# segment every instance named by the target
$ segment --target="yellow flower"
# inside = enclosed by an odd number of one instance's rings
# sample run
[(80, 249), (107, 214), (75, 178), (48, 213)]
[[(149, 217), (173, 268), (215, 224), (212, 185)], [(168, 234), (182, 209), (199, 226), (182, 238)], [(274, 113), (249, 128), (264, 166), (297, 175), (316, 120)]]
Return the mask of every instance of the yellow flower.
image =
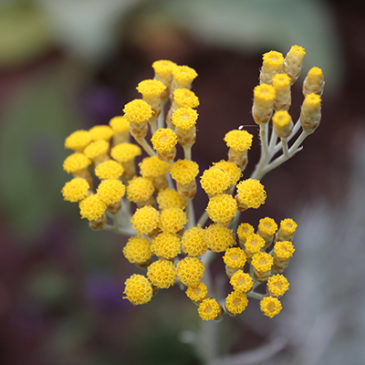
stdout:
[(127, 189), (127, 196), (129, 200), (135, 203), (140, 203), (148, 201), (152, 196), (155, 190), (152, 181), (144, 177), (136, 177), (132, 179), (129, 182)]
[(246, 253), (250, 256), (260, 251), (265, 245), (265, 241), (262, 237), (257, 234), (252, 234), (248, 236), (244, 244), (244, 246)]
[(144, 158), (140, 164), (139, 163), (140, 172), (143, 177), (150, 178), (156, 178), (162, 176), (168, 172), (169, 170), (169, 164), (166, 162), (160, 159), (156, 156), (152, 156), (150, 157)]
[(127, 119), (123, 116), (116, 116), (111, 119), (110, 118), (109, 124), (115, 133), (121, 133), (123, 134), (129, 132), (129, 123)]
[(274, 70), (281, 70), (282, 67), (284, 62), (284, 58), (282, 54), (282, 53), (275, 51), (270, 51), (268, 52), (263, 54), (263, 67), (267, 67)]
[(278, 240), (291, 240), (293, 237), (295, 233), (297, 228), (297, 223), (292, 219), (288, 218), (283, 220), (280, 222), (280, 228), (278, 234)]
[(324, 83), (323, 71), (318, 67), (312, 67), (309, 71), (304, 81), (303, 86), (303, 94), (306, 95), (313, 93), (321, 95), (323, 91)]
[(278, 299), (274, 297), (269, 296), (263, 298), (260, 303), (260, 308), (264, 315), (268, 316), (268, 317), (272, 318), (280, 313), (282, 309), (282, 305)]
[(287, 260), (290, 258), (291, 258), (295, 251), (293, 244), (289, 241), (279, 241), (275, 243), (274, 250), (274, 256), (280, 260)]
[(151, 139), (152, 144), (154, 149), (158, 152), (163, 154), (164, 153), (168, 153), (172, 151), (175, 147), (177, 143), (177, 137), (175, 132), (168, 128), (159, 128), (153, 135)]
[(112, 148), (111, 152), (111, 156), (116, 160), (121, 163), (127, 162), (132, 160), (136, 157), (142, 154), (140, 147), (134, 144), (130, 143), (120, 143)]
[(76, 152), (68, 156), (64, 161), (63, 165), (63, 169), (68, 173), (74, 173), (78, 171), (86, 169), (91, 163), (90, 159), (83, 154), (81, 153)]
[(123, 110), (124, 114), (124, 116), (129, 122), (138, 124), (146, 122), (150, 120), (153, 115), (153, 111), (151, 107), (148, 103), (143, 100), (139, 99), (135, 99), (125, 105)]
[(174, 285), (176, 278), (176, 270), (173, 263), (167, 260), (159, 259), (148, 266), (147, 275), (152, 284), (158, 288), (166, 289)]
[(98, 164), (95, 168), (95, 175), (100, 179), (118, 179), (123, 174), (124, 170), (123, 166), (119, 163), (113, 160), (108, 160)]
[(153, 79), (148, 79), (140, 82), (136, 88), (138, 92), (142, 94), (143, 97), (147, 102), (151, 100), (155, 100), (163, 97), (164, 93), (165, 93), (167, 88), (166, 87), (161, 81)]
[(205, 253), (207, 249), (207, 244), (204, 231), (201, 227), (191, 227), (183, 233), (182, 242), (182, 247), (185, 253), (190, 256), (194, 257), (199, 256)]
[(64, 198), (64, 200), (71, 202), (78, 202), (81, 200), (85, 199), (87, 197), (89, 188), (90, 188), (89, 184), (86, 179), (77, 177), (67, 182), (62, 189), (62, 194)]
[(91, 142), (91, 137), (89, 131), (83, 130), (79, 130), (75, 131), (65, 139), (65, 148), (71, 149), (77, 151), (83, 151), (87, 145)]
[(90, 195), (87, 197), (79, 203), (80, 211), (81, 218), (85, 218), (89, 220), (90, 221), (95, 221), (102, 217), (103, 216), (105, 212), (107, 207), (103, 200), (97, 195)]
[(275, 89), (270, 85), (266, 84), (262, 84), (257, 86), (254, 88), (254, 102), (260, 107), (266, 107), (271, 106), (271, 108), (275, 98)]
[(265, 252), (258, 252), (258, 253), (253, 254), (251, 263), (254, 268), (257, 272), (264, 273), (265, 273), (271, 270), (273, 263), (273, 257), (269, 254)]
[(126, 297), (132, 304), (137, 305), (145, 304), (149, 302), (152, 298), (153, 292), (151, 284), (145, 276), (137, 274), (134, 274), (126, 280), (125, 285), (124, 293)]
[(170, 173), (172, 178), (182, 185), (186, 185), (192, 182), (198, 174), (199, 172), (199, 167), (197, 163), (193, 161), (187, 160), (178, 160), (171, 166)]
[(198, 117), (198, 113), (194, 109), (186, 107), (184, 107), (176, 109), (172, 115), (172, 119), (171, 120), (172, 124), (176, 126), (176, 127), (184, 130), (188, 130), (192, 128), (196, 123)]
[(253, 135), (244, 130), (240, 130), (236, 129), (230, 131), (225, 135), (224, 140), (229, 148), (231, 148), (237, 151), (242, 152), (249, 150), (251, 148)]
[(288, 88), (289, 86), (290, 88), (290, 78), (288, 75), (284, 73), (279, 73), (281, 74), (275, 74), (273, 77), (273, 86), (275, 90), (275, 94), (278, 90), (279, 92)]
[(237, 204), (235, 199), (231, 195), (227, 194), (220, 194), (214, 196), (210, 198), (208, 205), (206, 209), (210, 219), (216, 223), (220, 223), (226, 225), (230, 223), (235, 216), (237, 211)]
[(235, 239), (234, 239), (232, 230), (229, 229), (222, 225), (218, 224), (212, 224), (205, 229), (205, 238), (207, 242), (209, 249), (214, 252), (223, 252), (227, 250), (227, 249), (235, 244)]
[(160, 227), (163, 232), (174, 233), (176, 233), (182, 230), (187, 222), (187, 219), (186, 214), (182, 209), (178, 208), (169, 208), (162, 210), (162, 211), (160, 215)]
[(221, 308), (216, 300), (212, 298), (207, 298), (209, 299), (204, 299), (200, 304), (198, 310), (199, 316), (204, 320), (215, 320), (219, 316), (221, 312)]
[(115, 179), (104, 179), (106, 180), (102, 180), (97, 189), (97, 195), (108, 205), (114, 204), (120, 201), (124, 195), (125, 193), (125, 187), (123, 183), (119, 180)]
[(137, 234), (145, 234), (147, 235), (153, 231), (158, 227), (159, 219), (159, 212), (154, 208), (150, 206), (146, 206), (136, 210), (134, 214), (131, 219), (132, 227), (136, 230)]
[(267, 284), (267, 288), (270, 295), (274, 296), (279, 297), (285, 294), (288, 290), (290, 285), (288, 281), (285, 277), (284, 275), (278, 274), (270, 277), (269, 278)]
[(236, 185), (236, 184), (242, 176), (242, 172), (240, 168), (234, 162), (224, 161), (226, 160), (221, 160), (221, 161), (213, 163), (213, 167), (214, 167), (218, 168), (224, 171), (231, 177), (231, 181), (232, 185)]
[(232, 180), (229, 174), (225, 171), (214, 166), (206, 170), (205, 170), (200, 179), (201, 185), (203, 189), (207, 194), (211, 196), (223, 193), (225, 191), (231, 186)]
[(114, 134), (114, 132), (111, 127), (110, 127), (106, 125), (96, 125), (89, 130), (90, 135), (93, 141), (102, 140), (109, 141), (110, 139)]
[(230, 283), (235, 291), (237, 291), (246, 293), (250, 291), (252, 289), (253, 285), (253, 281), (251, 277), (248, 273), (244, 273), (243, 270), (237, 270), (232, 276), (230, 280)]
[(278, 228), (277, 224), (276, 223), (272, 218), (266, 217), (261, 219), (260, 219), (258, 227), (259, 231), (265, 234), (266, 235), (270, 236), (274, 235)]
[(205, 271), (205, 267), (201, 260), (195, 257), (186, 257), (179, 261), (177, 265), (177, 272), (178, 278), (183, 285), (194, 287), (198, 286), (202, 279)]
[(240, 240), (245, 241), (250, 235), (254, 233), (254, 227), (248, 223), (242, 223), (238, 226), (237, 231), (237, 235), (239, 239)]
[(152, 244), (152, 250), (155, 255), (161, 258), (170, 259), (174, 258), (181, 253), (181, 244), (180, 240), (178, 236), (174, 234), (164, 232), (159, 234), (153, 239)]
[(192, 108), (197, 108), (199, 105), (199, 100), (195, 93), (192, 91), (186, 88), (178, 88), (180, 89), (176, 89), (173, 93), (173, 99), (176, 104), (179, 108), (185, 107)]
[(158, 193), (157, 198), (157, 202), (159, 206), (160, 209), (162, 210), (170, 208), (184, 208), (186, 204), (185, 199), (176, 190), (167, 188), (167, 189), (162, 190)]
[(156, 78), (162, 81), (166, 85), (167, 83), (168, 85), (171, 80), (173, 70), (176, 66), (177, 65), (173, 62), (169, 60), (159, 60), (154, 62), (153, 62), (152, 66), (155, 72), (156, 76)]
[(266, 192), (263, 185), (258, 180), (252, 179), (247, 179), (238, 183), (237, 188), (237, 195), (238, 203), (248, 208), (258, 208), (265, 203), (266, 197)]
[(107, 154), (109, 147), (109, 143), (104, 140), (98, 140), (91, 143), (85, 148), (84, 153), (87, 157), (93, 160), (97, 158)]
[(228, 248), (225, 253), (223, 257), (223, 260), (225, 264), (229, 267), (238, 269), (239, 268), (243, 268), (246, 262), (247, 257), (245, 253), (241, 248), (237, 247), (232, 247), (234, 248)]
[(182, 65), (184, 66), (175, 66), (172, 71), (173, 75), (173, 77), (179, 88), (188, 88), (192, 82), (198, 75), (196, 71), (192, 68), (188, 66)]
[(283, 138), (287, 138), (290, 134), (292, 130), (293, 126), (292, 118), (288, 112), (284, 110), (280, 111), (276, 111), (272, 118), (274, 129), (275, 132), (278, 137)]
[(242, 293), (244, 292), (233, 291), (227, 296), (225, 304), (226, 308), (230, 313), (235, 315), (240, 314), (245, 310), (248, 304), (248, 300), (246, 294)]
[(125, 257), (130, 263), (143, 264), (149, 261), (152, 257), (151, 242), (147, 238), (143, 237), (130, 237), (123, 249), (123, 253)]
[(189, 299), (190, 299), (195, 302), (199, 302), (203, 300), (207, 296), (208, 292), (206, 285), (202, 282), (197, 286), (195, 287), (188, 287), (185, 292)]

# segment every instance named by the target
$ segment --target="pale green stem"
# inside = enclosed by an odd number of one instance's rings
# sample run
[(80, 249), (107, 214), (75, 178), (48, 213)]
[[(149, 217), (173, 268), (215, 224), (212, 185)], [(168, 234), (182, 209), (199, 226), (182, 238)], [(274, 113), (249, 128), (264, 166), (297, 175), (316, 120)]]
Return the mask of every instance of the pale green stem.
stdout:
[(284, 157), (288, 157), (288, 146), (287, 139), (285, 138), (281, 138), (281, 140), (283, 152)]
[(192, 199), (189, 199), (188, 208), (187, 207), (188, 213), (188, 222), (187, 227), (189, 228), (193, 226), (195, 226), (195, 214), (194, 210), (193, 201)]
[(199, 225), (203, 227), (208, 219), (209, 217), (207, 212), (205, 210), (204, 213), (203, 213), (198, 221), (197, 225), (199, 226)]
[(161, 110), (157, 120), (157, 129), (162, 128), (164, 127), (165, 115), (165, 107), (167, 100), (166, 98), (161, 104)]
[(247, 293), (247, 297), (249, 297), (260, 300), (263, 298), (264, 298), (265, 295), (263, 294), (257, 293), (253, 291)]
[(183, 146), (184, 154), (185, 159), (187, 160), (191, 160), (191, 147), (190, 145), (188, 146)]
[(148, 143), (145, 138), (139, 138), (135, 140), (141, 145), (141, 146), (149, 156), (154, 156), (155, 154), (154, 150), (152, 148)]

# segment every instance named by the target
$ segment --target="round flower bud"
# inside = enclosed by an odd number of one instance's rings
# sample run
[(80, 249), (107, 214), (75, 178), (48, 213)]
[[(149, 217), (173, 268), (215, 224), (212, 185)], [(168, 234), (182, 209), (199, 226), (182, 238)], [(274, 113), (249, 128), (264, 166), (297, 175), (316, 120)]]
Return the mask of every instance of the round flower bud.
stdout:
[(172, 71), (175, 88), (190, 88), (191, 84), (193, 81), (198, 75), (196, 71), (192, 68), (188, 66), (182, 65), (184, 66), (175, 66)]
[(278, 73), (282, 72), (283, 67), (284, 63), (284, 58), (282, 54), (282, 53), (275, 51), (269, 51), (271, 52), (264, 53), (263, 56), (263, 62), (262, 67), (260, 73), (260, 82), (264, 84), (270, 84), (272, 83), (272, 79), (275, 74)]
[(234, 248), (228, 248), (225, 253), (223, 257), (224, 262), (228, 267), (236, 269), (243, 268), (246, 262), (247, 258), (245, 253), (241, 248), (237, 247), (232, 247)]
[(179, 238), (177, 235), (170, 233), (166, 233), (164, 232), (159, 234), (153, 239), (152, 244), (152, 250), (155, 255), (161, 258), (170, 259), (174, 258), (181, 253), (181, 243)]
[(167, 88), (166, 87), (161, 81), (153, 79), (148, 79), (140, 82), (137, 87), (137, 91), (142, 95), (144, 100), (150, 104), (152, 104), (156, 103), (156, 101), (163, 99), (165, 96)]
[(212, 224), (205, 229), (205, 238), (207, 242), (209, 249), (214, 252), (223, 252), (227, 250), (227, 249), (235, 244), (235, 240), (233, 236), (233, 231), (220, 224)]
[(200, 304), (198, 310), (199, 316), (204, 320), (214, 320), (218, 318), (221, 313), (221, 308), (217, 301), (216, 300), (212, 298), (207, 298), (209, 299), (204, 299)]
[(170, 153), (175, 147), (177, 143), (177, 137), (175, 132), (168, 128), (159, 128), (153, 135), (151, 139), (151, 140), (153, 147), (158, 153), (163, 154)]
[(204, 191), (210, 196), (220, 194), (227, 190), (232, 184), (232, 180), (229, 174), (225, 171), (214, 166), (206, 170), (205, 170), (200, 179), (201, 185)]
[(290, 259), (293, 255), (295, 251), (293, 244), (289, 241), (278, 241), (275, 243), (274, 250), (274, 256), (280, 260), (286, 260)]
[(109, 143), (104, 140), (98, 140), (91, 143), (85, 148), (84, 153), (90, 159), (95, 161), (103, 157), (106, 157), (109, 147)]
[(154, 187), (152, 181), (146, 178), (142, 177), (136, 177), (132, 179), (129, 182), (127, 189), (127, 196), (129, 200), (135, 203), (140, 203), (148, 201), (152, 196), (154, 192)]
[(135, 99), (125, 105), (123, 110), (124, 114), (124, 116), (130, 123), (141, 124), (139, 123), (144, 123), (150, 120), (153, 115), (153, 111), (151, 107), (146, 101), (139, 99)]
[(64, 143), (65, 147), (65, 148), (77, 151), (83, 151), (87, 145), (91, 142), (91, 137), (89, 131), (83, 130), (78, 130), (76, 131), (75, 131), (66, 138)]
[(243, 210), (249, 208), (258, 208), (265, 203), (266, 197), (266, 192), (263, 185), (261, 184), (259, 180), (251, 179), (247, 179), (242, 181), (237, 184), (237, 194), (236, 198), (238, 203), (238, 209)]
[(275, 90), (272, 85), (264, 84), (254, 87), (254, 100), (252, 109), (252, 113), (254, 121), (258, 124), (264, 124), (270, 121), (274, 104), (275, 98)]
[(114, 134), (114, 131), (109, 126), (105, 125), (96, 125), (89, 130), (90, 135), (93, 141), (102, 140), (109, 141)]
[(130, 143), (120, 143), (112, 148), (111, 152), (111, 156), (117, 161), (121, 163), (124, 163), (132, 160), (136, 157), (142, 154), (140, 147), (134, 144)]
[(190, 299), (195, 302), (199, 302), (206, 298), (208, 291), (206, 286), (202, 281), (198, 286), (194, 287), (188, 287), (186, 291), (185, 292), (186, 294), (189, 298)]
[(180, 160), (182, 159), (175, 161), (171, 167), (170, 172), (172, 178), (182, 185), (186, 185), (192, 182), (198, 174), (199, 172), (199, 167), (197, 163), (190, 160)]
[(281, 138), (286, 138), (290, 135), (294, 125), (293, 124), (292, 119), (290, 115), (287, 111), (282, 110), (280, 111), (276, 111), (272, 118), (273, 123), (274, 131), (277, 136)]
[(290, 49), (285, 58), (283, 70), (284, 70), (285, 74), (286, 72), (290, 77), (293, 84), (298, 78), (300, 74), (302, 67), (303, 60), (306, 53), (304, 48), (300, 46), (296, 45), (293, 45)]
[(265, 245), (265, 241), (262, 237), (257, 234), (252, 234), (247, 237), (247, 238), (244, 244), (244, 248), (247, 255), (250, 257), (254, 254), (260, 251)]
[(98, 196), (96, 195), (89, 195), (88, 197), (83, 200), (79, 203), (80, 211), (81, 218), (85, 218), (89, 220), (90, 221), (95, 221), (103, 217), (107, 207), (103, 200)]
[(159, 192), (157, 196), (157, 202), (159, 206), (160, 209), (162, 210), (170, 208), (183, 208), (186, 206), (186, 202), (184, 198), (182, 197), (180, 193), (173, 189), (166, 189), (159, 191)]
[(86, 179), (77, 177), (67, 182), (62, 189), (62, 193), (64, 200), (71, 202), (78, 202), (86, 198), (88, 194), (88, 191), (90, 187), (89, 184)]
[(320, 95), (322, 94), (324, 86), (324, 82), (323, 73), (322, 69), (318, 67), (312, 67), (309, 71), (304, 81), (303, 86), (303, 94), (306, 95), (313, 93)]
[(195, 287), (199, 285), (202, 280), (204, 273), (205, 267), (201, 260), (195, 257), (186, 257), (179, 261), (177, 265), (177, 272), (178, 278), (181, 283), (187, 286)]
[(68, 156), (64, 161), (63, 165), (63, 169), (68, 173), (73, 173), (86, 169), (91, 163), (90, 159), (83, 154), (81, 153), (76, 152)]
[(161, 259), (156, 261), (149, 265), (147, 271), (147, 275), (152, 284), (158, 288), (162, 289), (166, 289), (174, 285), (176, 278), (176, 270), (173, 263), (170, 261)]
[(239, 239), (240, 245), (243, 249), (244, 248), (244, 244), (249, 236), (254, 233), (254, 227), (248, 223), (242, 223), (238, 226), (237, 231), (237, 235)]
[(182, 247), (185, 253), (189, 256), (195, 257), (201, 255), (205, 253), (207, 249), (207, 242), (205, 238), (205, 234), (204, 230), (200, 227), (192, 227), (184, 232), (182, 239)]
[(186, 214), (182, 209), (178, 208), (169, 208), (162, 210), (162, 211), (160, 215), (160, 227), (163, 232), (174, 233), (176, 233), (182, 230), (187, 222), (187, 219)]
[(234, 315), (241, 314), (246, 308), (248, 304), (248, 300), (246, 295), (242, 292), (232, 291), (227, 297), (225, 302), (225, 306), (228, 312)]
[(195, 126), (198, 117), (198, 113), (194, 109), (185, 107), (184, 108), (180, 108), (176, 109), (172, 115), (172, 119), (171, 120), (172, 124), (176, 127), (184, 130), (188, 130)]
[(259, 272), (267, 272), (271, 270), (273, 263), (273, 259), (271, 255), (265, 252), (259, 252), (253, 255), (251, 263), (254, 268)]
[(240, 130), (236, 129), (230, 131), (225, 134), (224, 141), (225, 141), (228, 148), (231, 148), (237, 151), (243, 152), (249, 150), (251, 147), (252, 143), (253, 135), (244, 130)]
[(173, 69), (177, 66), (176, 65), (175, 63), (169, 60), (158, 60), (153, 63), (152, 66), (155, 72), (155, 78), (158, 80), (162, 81), (165, 85), (169, 85), (171, 81)]
[(95, 168), (95, 175), (100, 179), (117, 179), (122, 176), (124, 170), (123, 166), (119, 163), (113, 160), (108, 160), (98, 164)]
[(129, 132), (129, 123), (125, 116), (116, 116), (111, 119), (110, 118), (109, 124), (115, 133), (120, 134), (128, 134)]
[(143, 264), (149, 261), (152, 257), (151, 242), (147, 238), (143, 237), (130, 237), (123, 249), (123, 254), (127, 260), (131, 263), (139, 264)]
[(107, 205), (111, 205), (120, 202), (125, 193), (125, 187), (123, 183), (119, 180), (115, 179), (104, 179), (106, 180), (102, 180), (97, 189), (97, 194)]
[(230, 283), (235, 291), (243, 292), (246, 293), (250, 291), (252, 289), (253, 285), (253, 281), (251, 277), (248, 273), (245, 273), (241, 270), (237, 270), (232, 276), (230, 280)]
[(283, 296), (288, 290), (290, 285), (288, 281), (285, 277), (284, 275), (278, 274), (272, 276), (268, 278), (267, 285), (267, 290), (270, 296), (271, 295), (277, 297)]
[(156, 178), (162, 176), (168, 172), (169, 170), (169, 164), (156, 156), (152, 156), (150, 157), (144, 158), (140, 164), (139, 163), (140, 171), (141, 175), (146, 178)]
[(195, 93), (192, 91), (186, 88), (178, 88), (180, 89), (176, 89), (173, 93), (173, 101), (176, 105), (177, 107), (181, 108), (185, 107), (190, 108), (197, 108), (199, 105), (199, 100)]
[(280, 223), (280, 228), (278, 232), (277, 240), (280, 241), (290, 241), (292, 240), (297, 228), (297, 224), (296, 223), (293, 219), (288, 218), (283, 220)]
[(271, 241), (278, 228), (278, 227), (276, 223), (272, 218), (266, 217), (261, 219), (260, 219), (258, 227), (258, 234), (265, 239), (266, 242)]
[(219, 168), (220, 169), (224, 171), (230, 176), (232, 185), (236, 185), (242, 175), (242, 171), (241, 170), (236, 163), (228, 161), (222, 160), (221, 161), (213, 163), (213, 167)]
[(159, 219), (159, 212), (154, 208), (150, 206), (144, 206), (144, 207), (137, 209), (131, 219), (132, 227), (136, 230), (137, 234), (145, 234), (147, 235), (153, 231), (158, 227)]
[(225, 194), (220, 194), (214, 196), (210, 198), (208, 205), (206, 209), (210, 219), (216, 223), (220, 223), (226, 225), (228, 225), (236, 215), (237, 209), (237, 204), (235, 199), (231, 195)]
[(131, 277), (126, 280), (125, 285), (124, 293), (127, 299), (134, 305), (139, 305), (148, 303), (151, 300), (153, 293), (152, 287), (150, 283), (147, 278), (142, 275), (137, 274), (133, 274)]
[(274, 297), (268, 296), (269, 297), (264, 297), (260, 302), (260, 308), (264, 315), (269, 317), (272, 318), (280, 313), (282, 309), (282, 305), (278, 299)]

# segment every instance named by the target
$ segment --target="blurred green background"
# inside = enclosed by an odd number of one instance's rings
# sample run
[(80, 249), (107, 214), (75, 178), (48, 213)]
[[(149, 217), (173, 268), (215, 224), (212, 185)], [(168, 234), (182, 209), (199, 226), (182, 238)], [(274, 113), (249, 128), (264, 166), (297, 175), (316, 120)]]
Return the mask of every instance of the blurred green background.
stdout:
[[(104, 232), (92, 232), (79, 218), (77, 207), (64, 203), (59, 192), (67, 178), (61, 164), (67, 153), (63, 147), (64, 138), (74, 130), (108, 122), (111, 117), (121, 113), (122, 106), (136, 96), (135, 87), (140, 80), (152, 77), (152, 61), (165, 58), (194, 67), (200, 74), (193, 87), (200, 98), (198, 137), (192, 153), (203, 169), (227, 154), (222, 139), (226, 131), (244, 124), (251, 133), (258, 134), (249, 115), (253, 88), (257, 82), (262, 53), (274, 48), (285, 54), (292, 44), (303, 45), (307, 51), (303, 71), (316, 64), (324, 69), (326, 81), (322, 125), (305, 143), (303, 152), (263, 180), (270, 198), (264, 208), (246, 215), (245, 219), (257, 225), (258, 218), (268, 215), (278, 220), (292, 215), (299, 222), (298, 255), (289, 274), (293, 289), (281, 317), (271, 321), (261, 316), (256, 302), (238, 319), (226, 319), (220, 326), (220, 353), (252, 351), (276, 336), (285, 337), (287, 346), (272, 359), (241, 363), (284, 364), (360, 364), (365, 362), (365, 353), (360, 340), (365, 334), (364, 296), (359, 280), (364, 279), (364, 230), (363, 187), (365, 170), (363, 88), (365, 80), (365, 53), (362, 45), (365, 34), (365, 7), (363, 1), (262, 0), (2, 0), (0, 6), (0, 362), (6, 364), (137, 364), (201, 364), (191, 334), (199, 325), (196, 310), (177, 288), (161, 293), (147, 306), (134, 308), (121, 298), (122, 282), (136, 269), (124, 260), (120, 251), (125, 238)], [(293, 111), (299, 115), (300, 85), (294, 88)], [(249, 172), (253, 168), (259, 153), (257, 139), (250, 156)], [(207, 200), (199, 191), (197, 213), (201, 212)]]

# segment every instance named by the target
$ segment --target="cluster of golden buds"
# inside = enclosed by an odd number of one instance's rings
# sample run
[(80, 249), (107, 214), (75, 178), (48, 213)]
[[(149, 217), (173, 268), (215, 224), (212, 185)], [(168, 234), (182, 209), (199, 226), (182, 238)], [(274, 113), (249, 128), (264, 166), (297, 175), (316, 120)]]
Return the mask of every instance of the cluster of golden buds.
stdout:
[[(223, 137), (228, 149), (227, 159), (214, 163), (201, 174), (199, 181), (208, 198), (207, 208), (196, 222), (193, 202), (197, 189), (198, 164), (192, 160), (191, 151), (195, 142), (199, 100), (190, 87), (197, 74), (191, 67), (178, 65), (168, 59), (153, 62), (154, 78), (140, 82), (136, 88), (142, 97), (125, 104), (122, 115), (111, 118), (109, 125), (99, 125), (87, 130), (77, 130), (66, 138), (65, 147), (74, 151), (64, 160), (63, 168), (74, 177), (63, 186), (62, 193), (65, 200), (79, 204), (81, 217), (88, 220), (91, 228), (112, 230), (130, 237), (122, 249), (125, 258), (145, 273), (132, 275), (125, 281), (124, 296), (134, 305), (147, 304), (159, 290), (169, 288), (178, 283), (190, 300), (197, 304), (200, 317), (204, 320), (216, 320), (226, 313), (233, 316), (242, 313), (248, 304), (248, 298), (259, 299), (261, 311), (268, 317), (276, 316), (283, 309), (279, 299), (289, 288), (289, 283), (283, 274), (295, 250), (292, 241), (297, 225), (292, 219), (283, 219), (279, 226), (271, 217), (261, 219), (256, 230), (248, 223), (240, 223), (240, 214), (247, 209), (260, 207), (266, 200), (266, 191), (260, 180), (268, 172), (296, 154), (301, 148), (301, 142), (319, 126), (321, 98), (324, 83), (321, 68), (315, 67), (308, 72), (303, 85), (304, 98), (298, 122), (294, 124), (288, 111), (291, 103), (291, 86), (299, 77), (305, 52), (302, 47), (293, 46), (285, 57), (275, 50), (264, 54), (259, 85), (254, 88), (252, 115), (260, 130), (261, 157), (252, 176), (241, 179), (246, 166), (253, 136), (245, 130), (233, 129)], [(221, 253), (226, 275), (233, 289), (224, 299), (214, 298), (208, 266), (215, 253)], [(182, 148), (184, 159), (176, 159), (177, 148)], [(302, 132), (289, 148), (288, 143), (302, 128)], [(262, 283), (267, 290), (255, 291)], [(269, 130), (270, 119), (273, 126)]]

